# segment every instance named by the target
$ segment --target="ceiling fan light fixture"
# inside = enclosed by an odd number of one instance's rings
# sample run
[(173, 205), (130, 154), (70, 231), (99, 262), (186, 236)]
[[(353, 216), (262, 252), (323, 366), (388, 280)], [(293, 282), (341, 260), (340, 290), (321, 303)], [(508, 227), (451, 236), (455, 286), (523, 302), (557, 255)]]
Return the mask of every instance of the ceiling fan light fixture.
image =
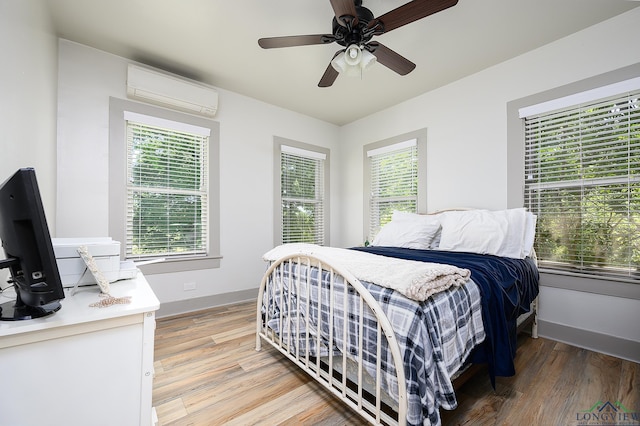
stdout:
[(345, 51), (339, 53), (331, 62), (331, 64), (335, 70), (342, 74), (349, 76), (361, 77), (364, 71), (369, 68), (376, 62), (376, 58), (372, 53), (365, 49), (361, 49), (358, 45), (352, 44), (345, 49)]
[(372, 54), (372, 53), (365, 49), (366, 50), (362, 50), (362, 58), (360, 62), (360, 68), (364, 71), (365, 71), (375, 64), (377, 59), (375, 55)]
[(362, 58), (362, 51), (360, 47), (354, 44), (348, 46), (345, 52), (345, 62), (350, 66), (355, 66), (359, 64)]
[(339, 72), (340, 73), (344, 73), (346, 70), (348, 66), (345, 59), (345, 53), (343, 52), (339, 52), (334, 58), (331, 62), (331, 64), (335, 70)]

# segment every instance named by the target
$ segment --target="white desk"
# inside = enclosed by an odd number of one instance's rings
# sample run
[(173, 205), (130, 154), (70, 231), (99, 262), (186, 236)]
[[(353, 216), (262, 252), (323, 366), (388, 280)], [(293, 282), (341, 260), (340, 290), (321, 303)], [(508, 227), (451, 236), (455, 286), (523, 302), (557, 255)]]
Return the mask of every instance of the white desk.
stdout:
[(159, 307), (159, 302), (143, 275), (139, 273), (135, 279), (111, 283), (111, 294), (115, 297), (131, 296), (131, 303), (100, 308), (88, 306), (100, 300), (98, 286), (80, 287), (72, 297), (67, 289), (61, 310), (47, 317), (26, 321), (0, 322), (0, 426), (62, 425), (95, 426), (150, 426), (153, 422), (152, 394), (155, 312)]

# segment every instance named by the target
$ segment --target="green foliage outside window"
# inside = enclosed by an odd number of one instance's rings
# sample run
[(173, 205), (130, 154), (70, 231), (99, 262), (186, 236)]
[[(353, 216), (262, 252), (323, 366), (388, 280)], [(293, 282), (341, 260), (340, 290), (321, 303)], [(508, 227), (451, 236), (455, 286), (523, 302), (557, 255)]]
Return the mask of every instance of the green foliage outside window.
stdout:
[(370, 211), (372, 212), (371, 235), (375, 235), (381, 227), (391, 221), (393, 211), (403, 211), (416, 213), (417, 209), (417, 175), (418, 165), (416, 146), (409, 149), (399, 150), (371, 158), (372, 192), (370, 202)]
[(284, 243), (300, 242), (320, 244), (324, 244), (324, 234), (322, 226), (323, 210), (323, 164), (321, 160), (283, 153), (281, 159), (282, 239)]
[(206, 201), (206, 192), (203, 192), (203, 161), (206, 138), (200, 136), (146, 126), (131, 125), (129, 144), (129, 187), (131, 215), (128, 232), (132, 239), (132, 255), (180, 255), (206, 252), (205, 225), (203, 218), (203, 208)]
[(567, 113), (549, 115), (527, 124), (527, 148), (525, 201), (530, 209), (538, 215), (536, 243), (535, 247), (539, 259), (547, 266), (619, 274), (633, 274), (640, 265), (640, 114), (637, 96), (614, 101), (603, 102)]

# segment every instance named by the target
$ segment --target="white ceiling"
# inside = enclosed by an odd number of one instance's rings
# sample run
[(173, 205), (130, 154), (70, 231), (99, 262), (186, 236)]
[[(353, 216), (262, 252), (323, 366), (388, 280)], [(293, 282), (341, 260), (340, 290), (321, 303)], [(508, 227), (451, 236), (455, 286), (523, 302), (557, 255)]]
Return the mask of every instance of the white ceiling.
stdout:
[[(318, 88), (317, 84), (333, 55), (341, 46), (334, 44), (263, 50), (257, 44), (257, 38), (274, 36), (331, 33), (332, 8), (327, 0), (48, 0), (55, 28), (60, 37), (160, 68), (332, 123), (343, 125), (531, 50), (636, 7), (640, 7), (639, 1), (623, 0), (460, 0), (456, 6), (374, 38), (415, 63), (417, 69), (405, 76), (400, 76), (378, 63), (361, 78), (339, 76), (331, 88)], [(404, 4), (408, 0), (364, 0), (362, 4), (378, 16)]]

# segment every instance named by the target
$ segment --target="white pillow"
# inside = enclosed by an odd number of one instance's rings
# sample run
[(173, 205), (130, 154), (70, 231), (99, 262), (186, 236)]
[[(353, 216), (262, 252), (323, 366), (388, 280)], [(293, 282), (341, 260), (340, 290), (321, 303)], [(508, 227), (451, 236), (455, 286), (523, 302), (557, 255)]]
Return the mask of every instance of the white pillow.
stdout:
[(404, 212), (394, 211), (391, 222), (384, 225), (374, 239), (371, 245), (378, 246), (388, 246), (417, 249), (429, 249), (432, 241), (434, 237), (440, 228), (440, 222), (434, 217)]
[(441, 227), (439, 219), (434, 215), (429, 215), (400, 211), (394, 211), (392, 215), (392, 221), (412, 222), (415, 226), (428, 228), (426, 229), (431, 236), (431, 241), (429, 246), (430, 250), (436, 248), (439, 242)]
[(441, 228), (442, 230), (441, 226), (440, 228), (434, 237), (430, 245), (430, 248), (434, 250), (439, 250), (439, 248), (441, 237)]
[(468, 252), (515, 258), (523, 258), (525, 230), (527, 222), (526, 212), (524, 208), (497, 211), (479, 210), (445, 212), (439, 215), (439, 219), (442, 225), (442, 231), (439, 248), (441, 250)]

